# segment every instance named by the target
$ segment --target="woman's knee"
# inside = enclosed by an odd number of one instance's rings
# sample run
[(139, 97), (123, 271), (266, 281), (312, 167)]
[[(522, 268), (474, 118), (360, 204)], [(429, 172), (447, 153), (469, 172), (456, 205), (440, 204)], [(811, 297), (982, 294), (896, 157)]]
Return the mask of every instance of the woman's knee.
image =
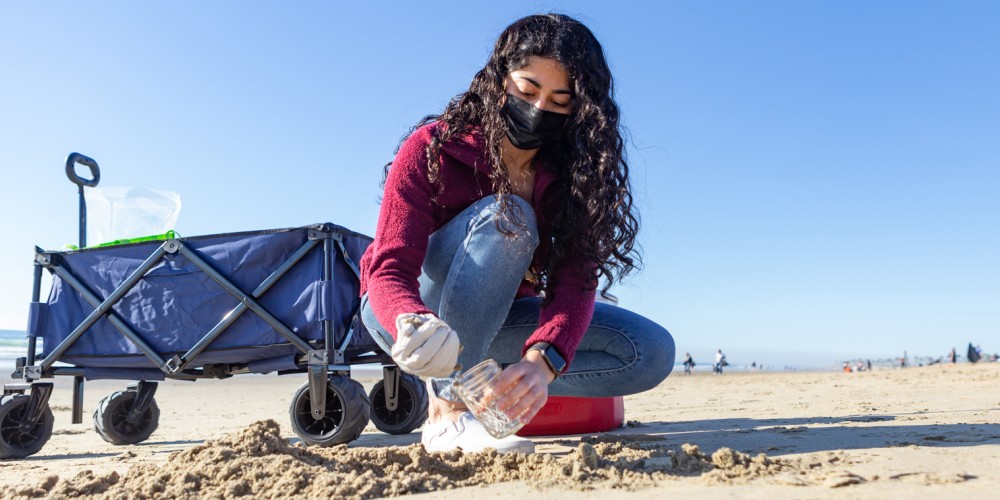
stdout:
[(641, 392), (655, 387), (668, 377), (674, 367), (676, 354), (675, 343), (671, 334), (665, 328), (653, 321), (635, 313), (634, 323), (638, 327), (635, 331), (640, 352), (637, 357), (636, 373), (642, 373), (641, 383), (644, 387), (638, 388)]
[(532, 254), (539, 243), (539, 237), (534, 209), (529, 202), (516, 195), (509, 195), (509, 209), (508, 216), (501, 218), (500, 213), (502, 206), (500, 199), (493, 194), (480, 199), (475, 205), (479, 214), (469, 230), (475, 233), (486, 235), (490, 237), (503, 237), (506, 245), (512, 246), (512, 250), (520, 249), (524, 251), (515, 253), (525, 253)]
[(654, 353), (649, 368), (652, 372), (656, 373), (659, 380), (657, 384), (667, 378), (674, 368), (676, 357), (676, 351), (674, 339), (668, 330), (659, 325), (653, 323), (658, 331), (655, 335), (656, 341), (652, 342), (651, 349)]

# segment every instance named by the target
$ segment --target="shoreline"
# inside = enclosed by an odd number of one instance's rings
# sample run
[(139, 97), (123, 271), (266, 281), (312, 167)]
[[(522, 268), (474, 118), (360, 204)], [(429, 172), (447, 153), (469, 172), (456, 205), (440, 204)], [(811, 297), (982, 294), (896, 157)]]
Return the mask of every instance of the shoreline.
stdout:
[[(898, 369), (899, 357), (849, 355), (844, 353), (833, 353), (829, 355), (822, 352), (798, 352), (775, 350), (756, 351), (752, 352), (736, 351), (751, 362), (734, 361), (726, 368), (726, 372), (841, 372), (843, 362), (849, 362), (852, 368), (860, 361), (866, 365), (871, 360), (874, 370)], [(17, 357), (26, 356), (27, 342), (24, 331), (0, 329), (0, 380), (8, 379)], [(910, 364), (904, 368), (910, 368), (947, 363), (947, 355), (932, 356), (928, 355), (909, 355)], [(713, 364), (709, 355), (695, 358), (696, 362), (695, 371), (699, 372), (706, 371), (711, 372)], [(683, 373), (682, 354), (683, 350), (678, 350), (673, 373)], [(791, 362), (766, 362), (773, 357), (784, 360), (794, 360)], [(968, 363), (962, 355), (957, 364)], [(709, 361), (697, 362), (698, 358)], [(828, 361), (817, 361), (825, 357)], [(990, 362), (988, 358), (979, 362)], [(758, 368), (752, 367), (755, 362)]]

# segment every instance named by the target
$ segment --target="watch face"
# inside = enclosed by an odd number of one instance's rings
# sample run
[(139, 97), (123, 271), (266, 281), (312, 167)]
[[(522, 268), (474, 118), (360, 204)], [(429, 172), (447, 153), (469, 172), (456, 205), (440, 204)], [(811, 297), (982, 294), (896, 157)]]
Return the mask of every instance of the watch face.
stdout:
[(555, 347), (550, 346), (543, 351), (550, 361), (558, 373), (562, 373), (566, 366), (566, 361), (559, 353)]

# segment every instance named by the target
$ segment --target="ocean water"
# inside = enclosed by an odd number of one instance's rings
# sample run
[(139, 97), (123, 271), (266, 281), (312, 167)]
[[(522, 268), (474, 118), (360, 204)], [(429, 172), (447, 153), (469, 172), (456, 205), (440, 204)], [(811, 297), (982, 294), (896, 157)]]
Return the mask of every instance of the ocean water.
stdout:
[[(26, 356), (27, 352), (28, 342), (25, 331), (7, 330), (0, 330), (0, 369), (6, 369), (8, 366), (13, 368), (16, 358)], [(38, 342), (39, 349), (42, 342)]]
[(0, 330), (0, 381), (5, 383), (9, 381), (9, 377), (15, 368), (16, 362), (16, 358), (26, 356), (28, 343), (25, 331)]

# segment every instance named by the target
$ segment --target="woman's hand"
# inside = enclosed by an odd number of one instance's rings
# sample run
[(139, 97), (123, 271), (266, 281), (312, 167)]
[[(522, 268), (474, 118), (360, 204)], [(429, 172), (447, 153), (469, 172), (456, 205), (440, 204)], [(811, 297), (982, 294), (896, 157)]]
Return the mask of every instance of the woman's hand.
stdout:
[(404, 372), (423, 377), (446, 377), (455, 371), (458, 357), (461, 347), (457, 333), (442, 320), (431, 314), (403, 313), (396, 318), (397, 338), (391, 350), (392, 358)]
[(495, 386), (496, 392), (502, 395), (498, 402), (498, 409), (512, 418), (519, 418), (526, 423), (530, 421), (547, 401), (548, 391), (548, 383), (555, 379), (555, 374), (550, 370), (538, 351), (530, 350), (521, 361), (505, 368)]

